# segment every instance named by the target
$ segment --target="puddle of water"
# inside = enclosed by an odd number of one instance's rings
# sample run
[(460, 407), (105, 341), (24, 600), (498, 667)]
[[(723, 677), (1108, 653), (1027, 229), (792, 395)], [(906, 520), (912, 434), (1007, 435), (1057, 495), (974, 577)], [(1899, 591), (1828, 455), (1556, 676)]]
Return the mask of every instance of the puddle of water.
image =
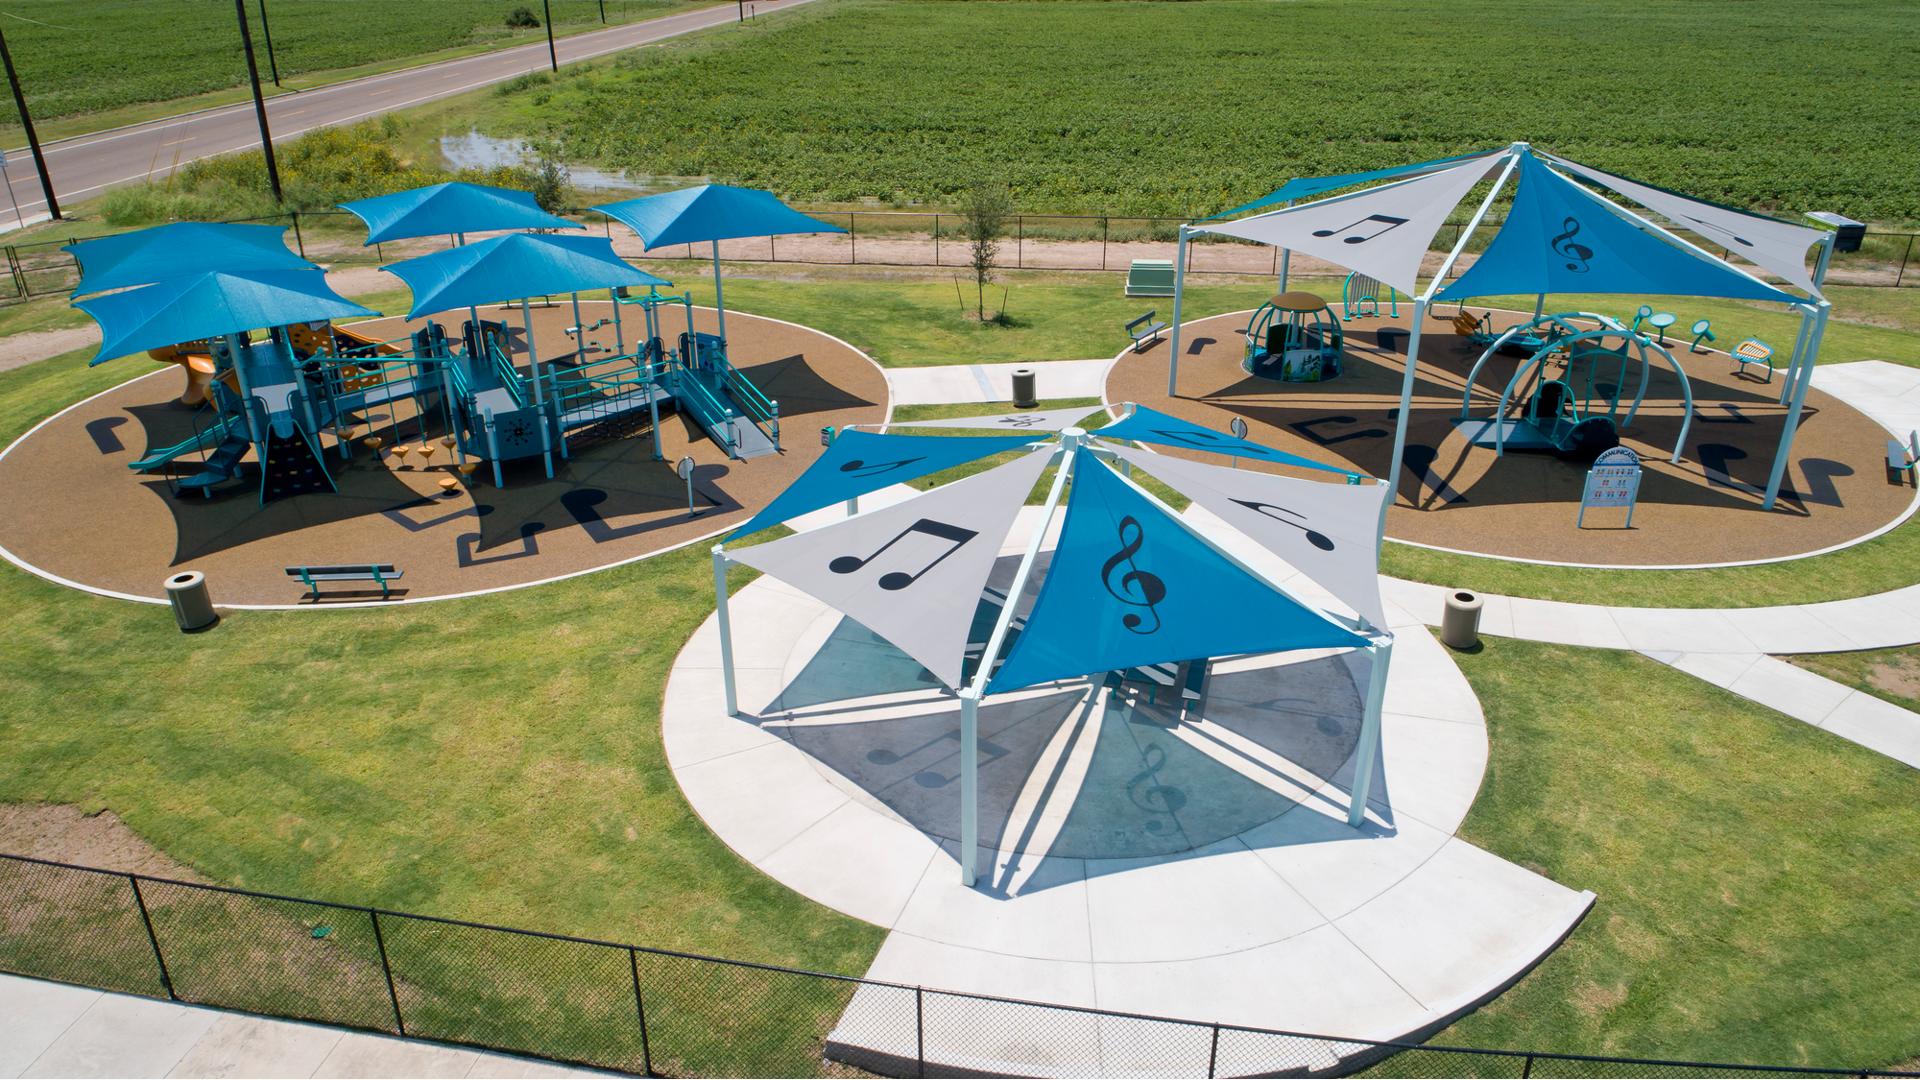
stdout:
[[(528, 164), (536, 157), (525, 140), (490, 137), (476, 131), (465, 134), (442, 136), (439, 141), (440, 152), (447, 167), (455, 169), (481, 169)], [(658, 189), (659, 183), (652, 178), (630, 178), (621, 173), (571, 164), (567, 166), (573, 187), (586, 190), (624, 192), (645, 192)]]

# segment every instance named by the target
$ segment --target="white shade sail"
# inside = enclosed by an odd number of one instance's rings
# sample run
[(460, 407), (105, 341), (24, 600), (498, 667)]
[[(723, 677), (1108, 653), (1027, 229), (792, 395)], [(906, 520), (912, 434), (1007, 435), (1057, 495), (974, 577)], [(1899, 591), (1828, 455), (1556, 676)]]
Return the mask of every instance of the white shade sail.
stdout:
[(1585, 180), (1618, 193), (1658, 213), (1675, 226), (1696, 233), (1740, 259), (1772, 272), (1808, 294), (1819, 294), (1806, 263), (1806, 252), (1825, 235), (1820, 230), (1726, 208), (1639, 183), (1554, 155), (1541, 153), (1549, 162)]
[(729, 553), (732, 559), (764, 571), (842, 611), (899, 648), (948, 686), (959, 688), (968, 636), (983, 589), (1009, 530), (1052, 455), (1044, 449), (1024, 452), (1018, 460), (939, 488), (904, 502), (804, 533)]
[(935, 420), (895, 421), (890, 426), (897, 428), (958, 428), (992, 430), (1015, 433), (1023, 431), (1060, 431), (1100, 410), (1101, 406), (1083, 406), (1077, 408), (1013, 413)]
[(1373, 188), (1352, 196), (1341, 196), (1219, 224), (1198, 227), (1190, 231), (1238, 237), (1317, 256), (1382, 281), (1406, 294), (1414, 295), (1421, 263), (1433, 239), (1455, 207), (1507, 154), (1496, 154), (1419, 177)]
[(1328, 483), (1212, 465), (1115, 445), (1112, 449), (1122, 460), (1159, 478), (1314, 581), (1377, 628), (1386, 626), (1379, 589), (1377, 561), (1381, 506), (1390, 488), (1384, 484)]

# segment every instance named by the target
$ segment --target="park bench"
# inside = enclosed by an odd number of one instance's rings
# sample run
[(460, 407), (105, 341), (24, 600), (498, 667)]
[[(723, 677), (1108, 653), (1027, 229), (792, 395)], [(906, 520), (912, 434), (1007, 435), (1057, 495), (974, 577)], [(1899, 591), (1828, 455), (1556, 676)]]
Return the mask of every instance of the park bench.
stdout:
[(1131, 261), (1123, 295), (1130, 297), (1172, 297), (1175, 292), (1176, 271), (1172, 260), (1135, 259)]
[(388, 564), (353, 564), (349, 565), (291, 566), (283, 568), (287, 576), (298, 579), (307, 587), (309, 599), (319, 600), (321, 583), (350, 582), (373, 582), (378, 584), (383, 599), (390, 599), (390, 584), (403, 576), (403, 572)]
[(1908, 477), (1920, 478), (1920, 432), (1911, 432), (1907, 443), (1903, 444), (1897, 439), (1887, 439), (1887, 468), (1890, 481), (1903, 484)]
[(1151, 309), (1147, 313), (1129, 322), (1126, 327), (1126, 332), (1134, 342), (1133, 351), (1138, 352), (1159, 339), (1159, 335), (1168, 328), (1168, 323), (1161, 321), (1155, 321), (1156, 311)]

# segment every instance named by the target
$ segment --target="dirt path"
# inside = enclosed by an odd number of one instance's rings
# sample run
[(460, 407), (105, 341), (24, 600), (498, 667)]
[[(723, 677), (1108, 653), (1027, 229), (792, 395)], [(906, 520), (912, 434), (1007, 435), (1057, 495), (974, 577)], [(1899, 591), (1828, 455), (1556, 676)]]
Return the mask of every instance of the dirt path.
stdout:
[(76, 806), (40, 804), (0, 804), (0, 852), (128, 872), (193, 881), (201, 880), (191, 869), (173, 859), (134, 832), (109, 809), (89, 816)]
[(88, 323), (87, 326), (44, 331), (35, 331), (13, 334), (0, 339), (0, 371), (12, 370), (40, 360), (100, 343), (98, 327)]

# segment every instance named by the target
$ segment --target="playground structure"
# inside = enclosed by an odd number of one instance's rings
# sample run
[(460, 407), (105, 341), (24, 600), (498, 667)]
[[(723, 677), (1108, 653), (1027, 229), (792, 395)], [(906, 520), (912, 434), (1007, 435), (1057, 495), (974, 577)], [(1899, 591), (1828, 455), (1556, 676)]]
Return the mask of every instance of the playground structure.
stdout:
[(1377, 317), (1383, 314), (1381, 303), (1381, 292), (1385, 293), (1388, 305), (1385, 314), (1397, 318), (1400, 295), (1393, 287), (1359, 272), (1354, 272), (1347, 275), (1342, 284), (1342, 317), (1344, 321), (1351, 321), (1357, 318)]
[(1258, 308), (1243, 331), (1245, 342), (1244, 369), (1251, 375), (1288, 382), (1320, 382), (1340, 376), (1344, 336), (1339, 320), (1334, 318), (1326, 301), (1311, 292), (1295, 292), (1276, 294)]
[[(1499, 455), (1511, 450), (1542, 450), (1584, 465), (1620, 442), (1620, 430), (1633, 424), (1646, 397), (1652, 373), (1651, 353), (1664, 358), (1679, 382), (1684, 409), (1671, 460), (1678, 463), (1693, 417), (1693, 393), (1685, 370), (1662, 344), (1602, 313), (1565, 311), (1517, 323), (1489, 342), (1466, 376), (1459, 421), (1474, 446), (1492, 446)], [(1477, 422), (1468, 417), (1475, 379), (1491, 358), (1510, 349), (1517, 340), (1533, 346), (1504, 386), (1491, 416)], [(1630, 367), (1637, 359), (1639, 376), (1632, 401), (1623, 418), (1619, 413)], [(1524, 402), (1516, 415), (1510, 415), (1511, 404)], [(1559, 366), (1557, 377), (1548, 376), (1549, 366)]]

